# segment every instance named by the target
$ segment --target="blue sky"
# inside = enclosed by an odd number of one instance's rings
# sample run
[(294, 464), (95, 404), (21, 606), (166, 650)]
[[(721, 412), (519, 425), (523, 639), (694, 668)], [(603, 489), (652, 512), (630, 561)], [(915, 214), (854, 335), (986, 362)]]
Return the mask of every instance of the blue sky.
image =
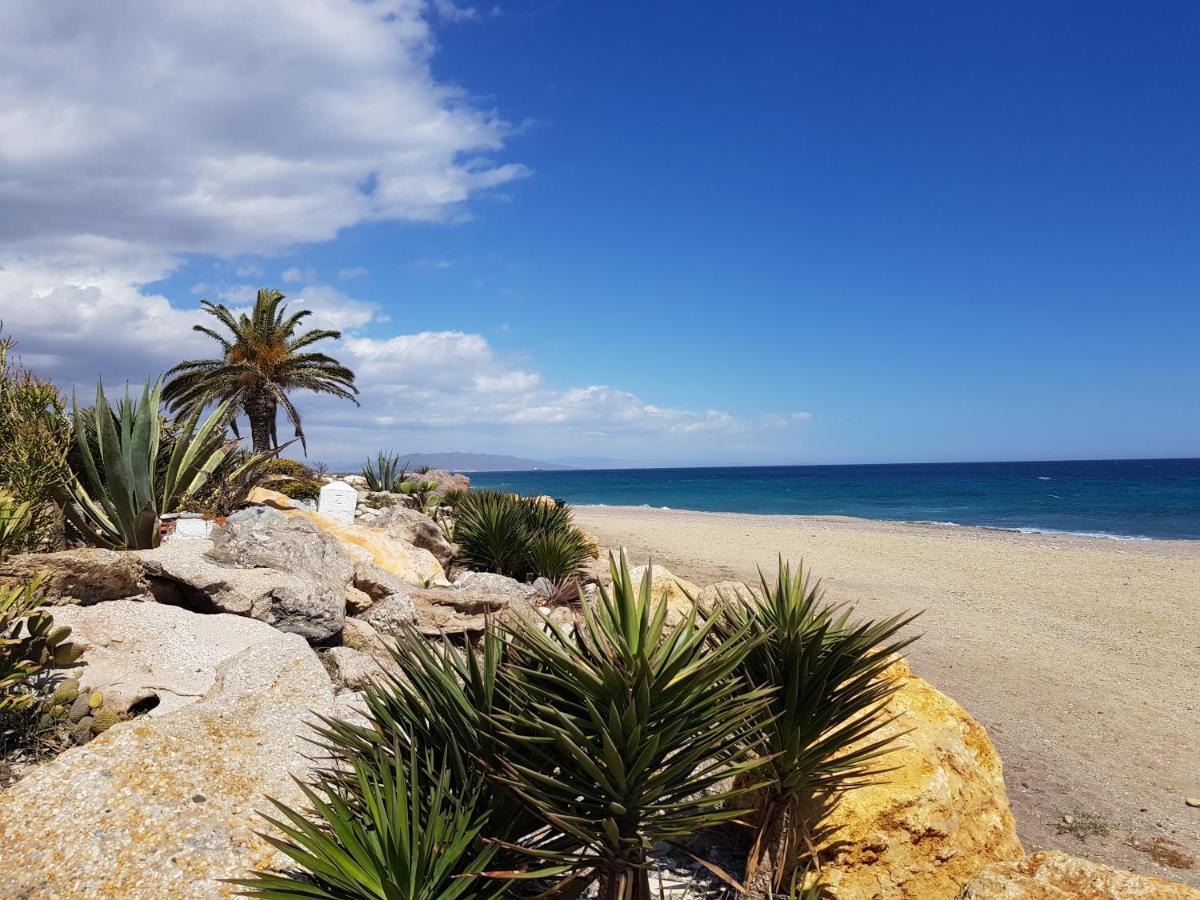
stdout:
[[(49, 102), (119, 109), (132, 116), (156, 83), (189, 98), (161, 112), (212, 141), (204, 156), (161, 174), (105, 224), (105, 138), (84, 135), (62, 153), (89, 182), (12, 239), (21, 252), (0, 279), (3, 316), (30, 358), (69, 384), (102, 374), (137, 379), (197, 346), (185, 333), (201, 296), (244, 304), (258, 285), (278, 286), (348, 332), (340, 352), (363, 371), (364, 408), (308, 403), (314, 455), (347, 461), (381, 446), (673, 463), (863, 462), (1197, 455), (1200, 451), (1200, 280), (1199, 7), (1186, 3), (827, 4), (505, 3), (498, 7), (321, 1), (270, 46), (248, 44), (237, 4), (198, 5), (193, 15), (221, 19), (195, 84), (182, 74), (196, 24), (167, 13), (137, 29), (158, 47), (178, 33), (181, 52), (149, 77), (144, 69), (56, 88)], [(101, 296), (129, 314), (122, 335), (157, 322), (141, 344), (85, 331), (55, 336), (63, 317), (19, 312), (67, 289), (86, 320)], [(51, 50), (78, 46), (80, 26), (26, 7), (27, 21)], [(98, 73), (131, 50), (117, 14), (112, 35), (91, 33)], [(29, 194), (55, 176), (51, 163), (8, 159)], [(282, 48), (299, 66), (259, 77), (255, 67)], [(340, 112), (383, 80), (396, 83), (348, 119)], [(152, 171), (164, 156), (192, 152), (170, 144), (145, 150)], [(251, 96), (235, 116), (221, 104), (222, 91)], [(328, 34), (349, 16), (359, 32)]]

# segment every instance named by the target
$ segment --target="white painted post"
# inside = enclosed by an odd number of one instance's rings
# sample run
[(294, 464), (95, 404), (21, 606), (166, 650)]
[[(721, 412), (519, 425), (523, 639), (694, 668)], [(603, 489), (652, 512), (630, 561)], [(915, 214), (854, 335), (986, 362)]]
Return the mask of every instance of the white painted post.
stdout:
[(354, 521), (358, 495), (356, 490), (344, 481), (334, 481), (323, 486), (319, 491), (318, 513), (331, 519), (340, 524), (350, 524)]

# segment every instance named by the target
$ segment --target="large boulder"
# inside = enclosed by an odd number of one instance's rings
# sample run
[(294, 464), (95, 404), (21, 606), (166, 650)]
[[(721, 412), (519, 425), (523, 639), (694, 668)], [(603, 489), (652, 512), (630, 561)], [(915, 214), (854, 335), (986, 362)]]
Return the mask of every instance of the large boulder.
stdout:
[(77, 664), (83, 668), (76, 674), (83, 685), (103, 693), (105, 706), (123, 713), (135, 706), (158, 718), (197, 701), (213, 688), (221, 664), (274, 634), (261, 622), (235, 615), (199, 615), (177, 606), (121, 600), (85, 607), (65, 607), (54, 611), (55, 624), (72, 628), (71, 640), (84, 651)]
[[(224, 616), (204, 617), (182, 610), (167, 611), (145, 603), (139, 614), (179, 617), (177, 633), (221, 623), (236, 632), (250, 625), (255, 632), (253, 644), (217, 662), (211, 686), (192, 702), (165, 713), (116, 724), (85, 746), (75, 748), (40, 766), (0, 795), (0, 879), (8, 897), (214, 898), (235, 896), (237, 889), (222, 880), (244, 876), (250, 869), (285, 867), (289, 862), (255, 832), (270, 829), (257, 812), (270, 810), (268, 795), (298, 808), (305, 801), (292, 778), (310, 774), (309, 721), (335, 710), (331, 682), (313, 650), (298, 636), (281, 633), (264, 624)], [(205, 667), (224, 651), (204, 646)]]
[(425, 473), (411, 476), (424, 481), (433, 481), (437, 483), (436, 494), (443, 495), (451, 491), (465, 491), (470, 489), (470, 479), (467, 475), (460, 473), (454, 473), (441, 469), (433, 469)]
[(52, 553), (22, 554), (12, 556), (0, 564), (0, 585), (27, 581), (39, 573), (46, 574), (45, 599), (46, 605), (85, 605), (149, 594), (149, 588), (137, 558), (129, 553), (93, 548), (81, 548)]
[(1045, 851), (1017, 861), (993, 863), (980, 870), (962, 889), (957, 896), (958, 900), (1127, 900), (1200, 900), (1200, 890), (1160, 879), (1111, 868), (1058, 851)]
[(211, 540), (171, 541), (152, 550), (136, 552), (155, 594), (162, 601), (207, 613), (225, 612), (261, 620), (283, 631), (294, 632), (314, 641), (326, 640), (339, 632), (344, 622), (346, 598), (343, 584), (332, 590), (328, 581), (315, 581), (298, 574), (271, 568), (240, 568), (218, 564), (207, 553), (214, 546)]
[(404, 583), (412, 586), (449, 585), (443, 568), (434, 555), (427, 550), (414, 546), (405, 540), (391, 535), (382, 530), (355, 523), (339, 524), (324, 516), (307, 510), (291, 509), (283, 513), (290, 520), (306, 520), (321, 531), (337, 539), (354, 562), (365, 561), (400, 578)]
[(864, 900), (884, 897), (896, 900), (932, 900), (955, 897), (961, 886), (978, 870), (989, 863), (1016, 860), (1023, 856), (1004, 786), (1001, 761), (984, 728), (958, 704), (915, 675), (904, 661), (897, 661), (883, 675), (899, 687), (887, 706), (886, 714), (897, 718), (873, 737), (897, 736), (896, 749), (882, 761), (890, 770), (881, 783), (849, 791), (825, 821), (832, 833), (823, 846), (822, 878), (840, 900)]
[(206, 555), (217, 563), (238, 568), (265, 568), (297, 575), (312, 582), (322, 592), (339, 593), (352, 578), (355, 567), (343, 546), (336, 538), (305, 519), (286, 517), (277, 511), (251, 508), (236, 513), (212, 532), (212, 547)]
[(379, 510), (370, 521), (370, 527), (384, 530), (389, 535), (426, 550), (433, 554), (444, 569), (448, 569), (458, 551), (457, 546), (446, 539), (438, 525), (429, 517), (416, 510), (397, 504)]
[(360, 691), (370, 683), (383, 677), (385, 672), (383, 665), (372, 655), (346, 646), (332, 647), (324, 654), (323, 662), (332, 679), (335, 686), (341, 690)]

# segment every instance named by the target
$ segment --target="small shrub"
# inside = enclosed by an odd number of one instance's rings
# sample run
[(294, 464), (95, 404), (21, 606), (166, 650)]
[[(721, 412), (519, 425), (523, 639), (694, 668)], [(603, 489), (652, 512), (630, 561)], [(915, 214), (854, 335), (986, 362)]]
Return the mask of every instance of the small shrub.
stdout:
[(311, 468), (301, 461), (282, 457), (275, 457), (270, 459), (264, 464), (262, 471), (264, 476), (280, 476), (294, 480), (314, 480), (315, 474)]
[(6, 534), (5, 542), (9, 553), (56, 548), (62, 541), (62, 517), (53, 498), (54, 489), (68, 474), (67, 457), (70, 440), (70, 426), (63, 397), (54, 385), (20, 366), (11, 355), (16, 343), (10, 338), (0, 337), (0, 491), (14, 504), (28, 503), (29, 523)]
[(266, 486), (293, 499), (302, 500), (318, 500), (323, 483), (315, 479), (290, 479), (281, 481), (269, 481)]

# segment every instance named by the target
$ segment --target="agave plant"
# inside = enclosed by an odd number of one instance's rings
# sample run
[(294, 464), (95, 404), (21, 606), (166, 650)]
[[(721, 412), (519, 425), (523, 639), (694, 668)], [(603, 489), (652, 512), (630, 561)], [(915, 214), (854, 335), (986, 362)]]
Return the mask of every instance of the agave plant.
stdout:
[(401, 464), (398, 455), (390, 454), (380, 451), (375, 460), (368, 459), (362, 470), (362, 476), (366, 479), (369, 490), (376, 492), (394, 492), (400, 482), (404, 480), (407, 471), (406, 466)]
[(653, 844), (683, 838), (740, 814), (731, 800), (755, 784), (735, 789), (718, 787), (728, 778), (747, 775), (765, 760), (752, 758), (746, 747), (769, 699), (770, 689), (750, 689), (736, 673), (757, 639), (738, 629), (724, 644), (709, 640), (716, 618), (698, 621), (696, 608), (675, 625), (668, 625), (666, 599), (653, 600), (651, 571), (635, 586), (625, 556), (611, 562), (612, 590), (602, 589), (594, 612), (586, 603), (576, 628), (570, 634), (549, 621), (519, 620), (509, 625), (512, 662), (498, 670), (507, 708), (492, 714), (502, 745), (499, 777), (567, 846), (527, 846), (539, 867), (518, 877), (559, 879), (551, 891), (574, 897), (596, 881), (602, 900), (651, 900), (646, 855)]
[(164, 431), (160, 411), (161, 383), (145, 383), (140, 401), (133, 400), (127, 391), (115, 414), (99, 382), (95, 406), (89, 415), (82, 413), (73, 397), (73, 421), (79, 469), (73, 481), (58, 490), (66, 518), (85, 541), (102, 546), (119, 549), (147, 549), (158, 545), (160, 515), (173, 510), (201, 489), (237, 442), (226, 441), (225, 432), (231, 413), (231, 402), (221, 403), (202, 424), (199, 409), (174, 425), (168, 436), (166, 458), (159, 453)]
[[(378, 747), (353, 758), (350, 771), (341, 779), (320, 781), (316, 787), (302, 785), (313, 819), (273, 800), (281, 818), (265, 817), (284, 837), (268, 834), (261, 836), (304, 869), (304, 873), (286, 874), (258, 871), (249, 878), (236, 880), (248, 896), (278, 900), (301, 898), (415, 900), (455, 900), (467, 897), (480, 900), (498, 896), (507, 889), (505, 882), (481, 876), (499, 849), (478, 839), (493, 813), (482, 799), (482, 786), (455, 784), (448, 769), (439, 769), (429, 755), (392, 748), (389, 753)], [(356, 788), (348, 798), (343, 785), (348, 778)]]
[(18, 710), (27, 709), (37, 702), (38, 694), (28, 689), (29, 682), (49, 665), (66, 666), (77, 660), (82, 650), (68, 641), (71, 629), (65, 626), (56, 627), (51, 614), (40, 607), (43, 602), (42, 589), (43, 579), (39, 577), (24, 584), (0, 588), (0, 717)]
[(915, 638), (897, 636), (917, 616), (903, 614), (880, 620), (852, 621), (852, 609), (824, 603), (821, 585), (800, 566), (795, 571), (780, 558), (776, 583), (770, 586), (760, 570), (760, 591), (750, 591), (713, 620), (713, 637), (719, 642), (747, 637), (749, 649), (737, 670), (750, 686), (770, 691), (769, 705), (763, 709), (761, 727), (765, 740), (766, 766), (761, 772), (770, 782), (759, 798), (755, 837), (746, 863), (747, 882), (753, 894), (777, 894), (806, 852), (811, 855), (820, 839), (819, 821), (844, 792), (875, 780), (887, 770), (880, 764), (896, 735), (881, 736), (880, 730), (892, 720), (884, 710), (896, 687), (879, 676)]

